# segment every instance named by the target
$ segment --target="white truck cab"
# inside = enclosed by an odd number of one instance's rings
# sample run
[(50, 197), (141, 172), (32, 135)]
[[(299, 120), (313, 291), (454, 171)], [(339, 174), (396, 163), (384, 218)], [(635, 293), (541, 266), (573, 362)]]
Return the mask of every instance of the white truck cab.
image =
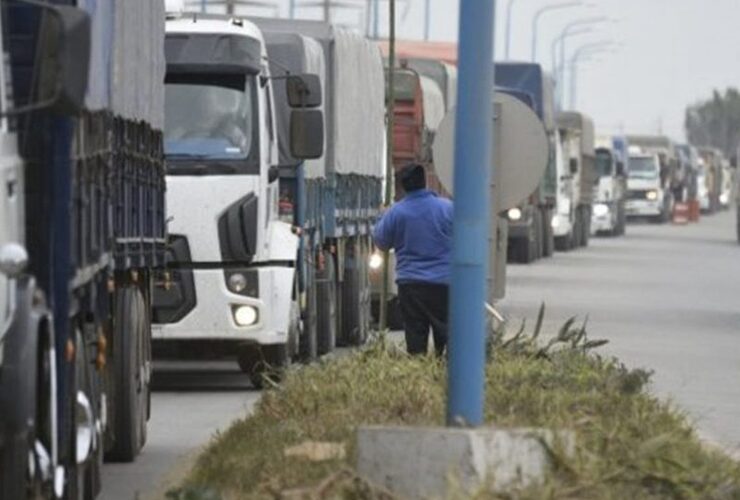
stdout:
[(598, 179), (594, 194), (594, 204), (591, 223), (592, 234), (620, 235), (625, 233), (625, 198), (626, 192), (625, 169), (626, 159), (622, 157), (622, 153), (615, 148), (612, 137), (602, 137), (597, 139), (596, 150), (596, 167)]
[[(206, 348), (238, 355), (242, 368), (251, 374), (260, 359), (274, 366), (284, 364), (298, 349), (300, 325), (299, 295), (296, 291), (296, 263), (299, 239), (290, 223), (280, 221), (278, 173), (278, 143), (269, 63), (262, 33), (255, 24), (238, 17), (189, 13), (167, 14), (165, 51), (167, 59), (165, 122), (165, 154), (168, 169), (167, 184), (170, 244), (169, 271), (155, 293), (154, 332), (155, 347), (177, 346), (201, 352)], [(295, 111), (293, 127), (316, 125), (302, 121), (302, 111)]]
[(660, 161), (659, 155), (637, 152), (634, 149), (629, 158), (629, 168), (627, 184), (628, 191), (627, 214), (630, 217), (652, 218), (658, 220), (662, 220), (667, 216), (666, 212), (665, 193), (661, 180)]
[[(3, 340), (10, 328), (15, 308), (14, 299), (16, 292), (14, 279), (18, 258), (22, 258), (25, 253), (23, 247), (24, 241), (23, 204), (23, 178), (22, 161), (17, 152), (17, 135), (11, 130), (7, 116), (0, 115), (0, 367), (3, 362)], [(5, 113), (10, 106), (9, 97), (10, 80), (7, 65), (0, 64), (0, 113)], [(4, 57), (2, 42), (0, 39), (0, 57)]]

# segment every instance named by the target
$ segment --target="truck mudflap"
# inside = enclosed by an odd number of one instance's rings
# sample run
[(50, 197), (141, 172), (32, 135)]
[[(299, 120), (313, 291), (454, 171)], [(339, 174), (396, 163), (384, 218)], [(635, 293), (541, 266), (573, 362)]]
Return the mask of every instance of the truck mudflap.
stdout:
[[(227, 340), (265, 345), (288, 343), (295, 276), (295, 268), (287, 265), (255, 265), (246, 268), (212, 269), (191, 269), (197, 299), (195, 307), (182, 318), (172, 323), (160, 323), (153, 325), (153, 337), (154, 341), (179, 340)], [(240, 278), (228, 279), (239, 274)]]

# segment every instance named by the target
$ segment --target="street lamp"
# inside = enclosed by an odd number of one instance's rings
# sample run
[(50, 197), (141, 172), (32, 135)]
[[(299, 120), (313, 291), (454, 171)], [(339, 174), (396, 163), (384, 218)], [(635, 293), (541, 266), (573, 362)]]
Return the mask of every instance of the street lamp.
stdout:
[(571, 59), (569, 64), (571, 72), (569, 109), (574, 110), (576, 105), (577, 80), (578, 76), (577, 70), (580, 63), (590, 60), (591, 57), (597, 54), (613, 52), (617, 44), (609, 40), (605, 40), (587, 44), (580, 47), (576, 50)]
[(505, 41), (505, 52), (504, 56), (505, 60), (509, 60), (510, 50), (511, 34), (512, 14), (513, 4), (518, 0), (509, 0), (507, 6), (506, 18)]
[[(566, 25), (558, 38), (558, 42), (560, 45), (560, 69), (559, 76), (555, 78), (562, 84), (564, 77), (564, 72), (566, 48), (566, 41), (572, 32), (581, 28), (588, 27), (609, 21), (608, 16), (599, 16), (597, 17), (585, 18), (574, 21)], [(560, 93), (561, 103), (564, 96), (564, 90), (562, 85), (560, 85)], [(553, 65), (556, 72), (558, 67), (555, 57), (554, 59)]]
[(546, 13), (559, 10), (576, 7), (582, 5), (581, 0), (571, 2), (547, 5), (539, 9), (535, 14), (533, 18), (532, 29), (532, 49), (531, 61), (535, 63), (537, 54), (538, 42), (538, 35), (539, 31), (538, 26), (541, 17)]

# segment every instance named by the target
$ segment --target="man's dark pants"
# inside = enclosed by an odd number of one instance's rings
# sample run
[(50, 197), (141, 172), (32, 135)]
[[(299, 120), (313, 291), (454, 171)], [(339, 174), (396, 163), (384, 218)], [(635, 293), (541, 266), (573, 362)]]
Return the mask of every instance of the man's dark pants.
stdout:
[(430, 327), (433, 333), (435, 351), (439, 357), (443, 354), (447, 345), (448, 329), (448, 286), (442, 284), (418, 283), (399, 283), (399, 301), (404, 324), (406, 343), (409, 354), (426, 354), (428, 350), (428, 341)]

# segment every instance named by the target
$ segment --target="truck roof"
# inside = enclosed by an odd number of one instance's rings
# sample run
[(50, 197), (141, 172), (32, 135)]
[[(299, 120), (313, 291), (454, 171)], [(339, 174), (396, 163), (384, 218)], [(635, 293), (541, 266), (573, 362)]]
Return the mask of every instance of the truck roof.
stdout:
[(523, 91), (530, 94), (534, 104), (533, 109), (543, 122), (547, 130), (553, 130), (555, 126), (554, 111), (553, 86), (551, 78), (545, 73), (540, 64), (524, 62), (504, 62), (495, 64), (495, 85), (502, 87)]
[(166, 33), (218, 33), (251, 37), (262, 42), (263, 38), (261, 31), (255, 24), (242, 17), (218, 14), (200, 13), (167, 14), (166, 27)]
[(326, 153), (327, 170), (343, 174), (369, 175), (380, 178), (384, 175), (383, 162), (384, 157), (385, 85), (382, 56), (377, 45), (356, 33), (319, 21), (281, 19), (256, 17), (251, 19), (263, 32), (284, 33), (297, 33), (314, 39), (321, 43), (324, 53), (326, 65), (325, 93)]
[(572, 111), (565, 111), (558, 114), (557, 120), (559, 128), (578, 131), (581, 135), (581, 153), (585, 155), (594, 156), (595, 138), (595, 129), (592, 119), (583, 113)]

